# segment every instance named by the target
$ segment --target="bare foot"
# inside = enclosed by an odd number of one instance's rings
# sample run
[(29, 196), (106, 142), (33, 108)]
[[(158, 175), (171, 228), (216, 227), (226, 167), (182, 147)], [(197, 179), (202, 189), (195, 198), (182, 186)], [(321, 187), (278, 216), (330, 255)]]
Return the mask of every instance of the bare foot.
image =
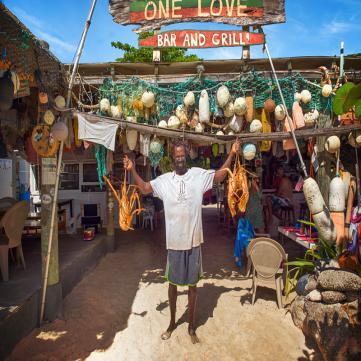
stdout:
[(162, 340), (166, 340), (170, 338), (172, 333), (176, 327), (175, 325), (169, 325), (168, 329), (165, 332), (161, 334), (161, 338)]
[(188, 332), (191, 338), (191, 340), (193, 344), (200, 343), (200, 341), (196, 334), (195, 330), (193, 329), (188, 329)]

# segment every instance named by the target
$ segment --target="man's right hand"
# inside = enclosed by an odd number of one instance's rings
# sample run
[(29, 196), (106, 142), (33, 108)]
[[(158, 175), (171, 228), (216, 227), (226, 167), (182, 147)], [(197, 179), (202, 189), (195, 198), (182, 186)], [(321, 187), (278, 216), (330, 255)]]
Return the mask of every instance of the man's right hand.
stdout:
[(123, 160), (123, 164), (124, 168), (128, 171), (131, 171), (133, 168), (133, 162), (126, 156), (124, 156)]

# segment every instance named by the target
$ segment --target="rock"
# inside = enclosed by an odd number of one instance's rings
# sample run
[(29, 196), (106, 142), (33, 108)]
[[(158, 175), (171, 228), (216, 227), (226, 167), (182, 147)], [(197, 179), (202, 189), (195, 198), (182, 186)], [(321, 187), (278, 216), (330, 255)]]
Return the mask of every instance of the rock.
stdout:
[[(295, 300), (291, 308), (291, 314), (296, 326), (301, 327), (305, 335), (309, 337), (316, 342), (321, 353), (325, 360), (335, 360), (340, 361), (357, 360), (361, 360), (361, 320), (359, 316), (361, 309), (361, 297), (350, 303), (325, 304), (318, 302), (312, 302), (304, 298), (299, 296)], [(304, 315), (300, 314), (303, 310)]]
[(303, 323), (306, 317), (304, 310), (305, 297), (301, 296), (297, 296), (292, 303), (291, 308), (291, 313), (293, 321), (296, 326), (301, 329), (303, 328)]
[(315, 290), (311, 291), (308, 295), (307, 293), (306, 299), (309, 300), (313, 302), (318, 302), (322, 300), (322, 298), (321, 294), (318, 290)]
[(314, 275), (311, 275), (308, 280), (308, 282), (305, 288), (305, 290), (308, 294), (309, 293), (317, 288), (317, 283), (316, 279)]
[(306, 275), (301, 276), (297, 281), (295, 288), (296, 293), (300, 296), (304, 296), (308, 293), (305, 289), (308, 283), (310, 276), (309, 274), (304, 274)]
[(354, 292), (350, 291), (352, 292), (345, 292), (346, 297), (346, 301), (348, 302), (352, 302), (359, 298), (361, 298), (361, 294), (358, 292)]
[(318, 278), (321, 272), (322, 272), (327, 269), (331, 269), (335, 270), (340, 268), (339, 264), (338, 264), (337, 260), (331, 259), (325, 259), (321, 260), (317, 260), (316, 263), (315, 270), (316, 278)]
[(320, 273), (320, 275), (317, 281), (318, 283), (318, 287), (324, 290), (347, 291), (361, 291), (361, 277), (354, 273), (344, 270), (326, 270)]
[(342, 302), (346, 300), (346, 296), (344, 293), (337, 291), (325, 291), (321, 292), (323, 302), (329, 304), (333, 304)]

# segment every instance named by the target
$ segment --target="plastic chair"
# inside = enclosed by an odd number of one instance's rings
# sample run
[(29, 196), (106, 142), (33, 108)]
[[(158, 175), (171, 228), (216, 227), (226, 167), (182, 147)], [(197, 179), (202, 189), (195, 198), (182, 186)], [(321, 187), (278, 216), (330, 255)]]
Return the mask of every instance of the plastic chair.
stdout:
[(152, 231), (153, 231), (154, 225), (154, 210), (152, 209), (146, 209), (142, 214), (142, 228), (144, 229), (148, 227), (148, 223), (151, 230)]
[(5, 234), (1, 234), (0, 239), (0, 265), (1, 269), (2, 277), (4, 281), (8, 281), (9, 277), (8, 266), (8, 257), (9, 249), (13, 248), (17, 248), (18, 261), (19, 257), (25, 270), (26, 267), (22, 247), (21, 239), (25, 223), (29, 210), (29, 206), (28, 202), (24, 201), (20, 201), (15, 204), (7, 211), (3, 217), (0, 222), (0, 227), (3, 227)]
[(89, 227), (93, 227), (96, 229), (96, 233), (100, 232), (102, 227), (102, 222), (100, 214), (100, 205), (98, 204), (83, 204), (82, 209), (81, 225), (82, 225), (84, 230)]
[(15, 199), (11, 197), (4, 197), (0, 199), (0, 212), (4, 212), (10, 209), (13, 205), (17, 203), (16, 199)]
[(249, 245), (248, 250), (249, 256), (251, 260), (253, 268), (252, 283), (252, 305), (254, 304), (258, 281), (274, 281), (276, 290), (278, 308), (283, 308), (282, 301), (283, 278), (285, 274), (284, 271), (283, 264), (287, 259), (287, 255), (281, 245), (277, 242), (269, 238), (261, 237), (252, 240)]

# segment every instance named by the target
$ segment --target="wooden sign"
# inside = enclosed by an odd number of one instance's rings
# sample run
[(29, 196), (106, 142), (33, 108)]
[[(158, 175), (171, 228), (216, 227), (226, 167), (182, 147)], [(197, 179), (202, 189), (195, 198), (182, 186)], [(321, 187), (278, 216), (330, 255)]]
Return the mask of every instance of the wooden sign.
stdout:
[(238, 31), (210, 31), (188, 30), (182, 30), (180, 31), (171, 31), (163, 32), (139, 41), (139, 46), (146, 47), (155, 47), (159, 48), (166, 47), (193, 48), (203, 48), (226, 47), (249, 45), (258, 45), (264, 43), (264, 34), (260, 33), (254, 33)]
[(284, 0), (150, 0), (109, 0), (109, 10), (115, 22), (125, 25), (130, 24), (138, 24), (142, 25), (135, 31), (144, 31), (158, 29), (163, 25), (182, 22), (217, 22), (236, 25), (260, 25), (285, 22)]

